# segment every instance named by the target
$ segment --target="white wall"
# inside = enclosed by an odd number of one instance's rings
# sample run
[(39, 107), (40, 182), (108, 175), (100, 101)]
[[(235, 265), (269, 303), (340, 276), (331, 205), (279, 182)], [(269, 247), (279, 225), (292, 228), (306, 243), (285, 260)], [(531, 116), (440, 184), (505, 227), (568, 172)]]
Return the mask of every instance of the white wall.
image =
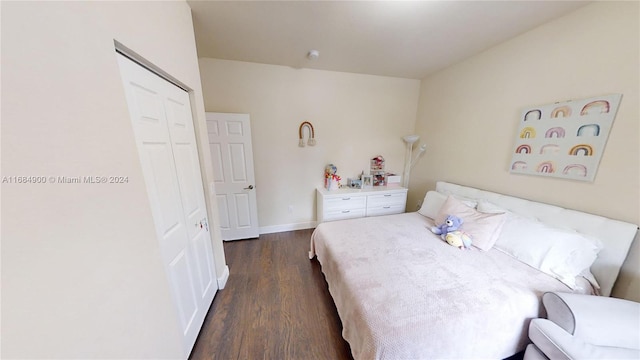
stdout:
[[(408, 208), (415, 207), (428, 189), (433, 189), (437, 180), (444, 180), (550, 203), (640, 224), (640, 171), (639, 74), (640, 54), (639, 4), (635, 2), (596, 2), (568, 15), (546, 24), (422, 80), (416, 131), (430, 144), (427, 155), (412, 173)], [(623, 98), (594, 182), (587, 183), (531, 176), (511, 175), (508, 170), (521, 110), (529, 106), (590, 97), (610, 93), (623, 93)], [(637, 240), (613, 294), (640, 300), (639, 248)]]
[[(185, 2), (6, 2), (2, 1), (2, 176), (128, 176), (128, 184), (2, 184), (2, 358), (178, 358), (181, 353), (181, 335), (162, 264), (114, 49), (114, 39), (135, 51), (194, 90), (196, 128), (205, 135), (204, 109), (190, 9)], [(219, 230), (213, 240), (218, 275), (224, 270), (225, 262)], [(213, 179), (211, 165), (204, 165), (203, 171), (208, 179)], [(205, 138), (204, 164), (209, 164)]]
[[(368, 171), (370, 158), (381, 154), (386, 158), (387, 169), (402, 174), (405, 147), (400, 137), (413, 132), (419, 95), (419, 81), (415, 80), (337, 72), (294, 68), (280, 66), (202, 58), (200, 64), (206, 110), (212, 112), (250, 113), (251, 117), (252, 135), (257, 190), (259, 222), (263, 232), (312, 227), (315, 221), (315, 188), (322, 185), (325, 164), (332, 163), (337, 166), (339, 174), (345, 179)], [(315, 129), (317, 143), (315, 147), (298, 148), (298, 126), (304, 121), (310, 121)], [(294, 212), (288, 213), (288, 205), (293, 205)]]

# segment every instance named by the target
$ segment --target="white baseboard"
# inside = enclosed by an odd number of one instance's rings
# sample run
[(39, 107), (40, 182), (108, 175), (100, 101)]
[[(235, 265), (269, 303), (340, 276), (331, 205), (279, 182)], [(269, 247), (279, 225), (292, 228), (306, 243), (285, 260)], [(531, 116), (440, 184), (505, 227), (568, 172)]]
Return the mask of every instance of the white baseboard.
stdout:
[(229, 277), (229, 267), (226, 265), (225, 265), (223, 273), (217, 280), (218, 285), (218, 289), (224, 289), (225, 286)]
[(265, 234), (282, 232), (300, 230), (313, 228), (317, 225), (315, 221), (308, 222), (289, 224), (277, 225), (261, 227), (259, 230), (260, 234)]

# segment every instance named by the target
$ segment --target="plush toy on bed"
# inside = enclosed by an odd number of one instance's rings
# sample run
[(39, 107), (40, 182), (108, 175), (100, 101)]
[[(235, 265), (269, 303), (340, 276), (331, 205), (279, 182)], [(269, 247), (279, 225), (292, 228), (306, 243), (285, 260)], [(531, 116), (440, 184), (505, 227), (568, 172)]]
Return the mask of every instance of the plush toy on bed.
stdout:
[(461, 231), (460, 229), (463, 223), (462, 219), (454, 215), (448, 215), (443, 224), (431, 228), (432, 232), (437, 235), (441, 235), (441, 238), (451, 245), (457, 247), (461, 249), (466, 249), (470, 248), (471, 244), (471, 238), (468, 234)]
[(448, 215), (445, 220), (443, 224), (431, 228), (432, 232), (437, 235), (441, 235), (442, 240), (446, 240), (447, 233), (459, 230), (463, 223), (462, 219), (454, 215)]
[(472, 243), (470, 235), (462, 231), (458, 230), (457, 231), (449, 232), (445, 237), (446, 242), (450, 245), (457, 247), (460, 249), (469, 249)]

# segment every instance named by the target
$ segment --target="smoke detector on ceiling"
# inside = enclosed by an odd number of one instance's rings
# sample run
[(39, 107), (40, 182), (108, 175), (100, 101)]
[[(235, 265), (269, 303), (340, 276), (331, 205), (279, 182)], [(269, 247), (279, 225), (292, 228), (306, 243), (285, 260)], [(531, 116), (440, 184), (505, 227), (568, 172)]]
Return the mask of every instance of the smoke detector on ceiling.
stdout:
[(319, 51), (317, 50), (310, 50), (307, 55), (307, 58), (312, 61), (318, 59), (319, 57)]

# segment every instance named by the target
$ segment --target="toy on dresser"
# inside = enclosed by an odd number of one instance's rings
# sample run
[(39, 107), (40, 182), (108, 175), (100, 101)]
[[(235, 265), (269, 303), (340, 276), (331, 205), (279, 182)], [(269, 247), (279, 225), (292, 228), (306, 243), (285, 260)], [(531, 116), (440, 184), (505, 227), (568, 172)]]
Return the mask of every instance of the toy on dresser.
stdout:
[(373, 178), (373, 186), (385, 186), (386, 184), (385, 166), (385, 162), (384, 158), (380, 155), (370, 160), (370, 173)]
[(325, 180), (325, 188), (328, 190), (334, 190), (339, 188), (340, 187), (340, 183), (341, 177), (337, 174), (337, 170), (336, 166), (332, 164), (328, 164), (325, 168), (324, 178)]

